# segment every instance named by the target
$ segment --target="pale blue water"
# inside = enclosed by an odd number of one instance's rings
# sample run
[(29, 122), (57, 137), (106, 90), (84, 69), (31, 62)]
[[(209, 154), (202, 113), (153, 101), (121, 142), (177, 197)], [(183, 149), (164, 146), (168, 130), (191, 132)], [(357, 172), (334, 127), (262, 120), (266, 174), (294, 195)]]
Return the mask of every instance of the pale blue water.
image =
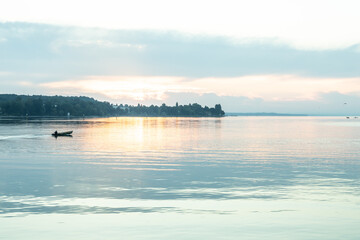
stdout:
[[(360, 239), (360, 120), (339, 117), (227, 117), (222, 118), (122, 118), (79, 120), (0, 120), (0, 239)], [(74, 130), (73, 137), (54, 138), (49, 134), (54, 131)]]

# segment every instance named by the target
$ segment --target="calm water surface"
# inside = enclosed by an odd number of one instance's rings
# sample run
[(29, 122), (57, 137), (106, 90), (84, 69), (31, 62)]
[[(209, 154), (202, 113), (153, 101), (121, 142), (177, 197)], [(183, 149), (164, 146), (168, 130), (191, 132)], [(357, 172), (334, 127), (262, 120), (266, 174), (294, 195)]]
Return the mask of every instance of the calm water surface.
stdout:
[[(360, 239), (360, 119), (299, 117), (227, 117), (222, 118), (121, 118), (78, 120), (0, 120), (0, 239), (324, 239)], [(73, 137), (54, 138), (49, 134), (56, 130), (60, 131), (74, 130)]]

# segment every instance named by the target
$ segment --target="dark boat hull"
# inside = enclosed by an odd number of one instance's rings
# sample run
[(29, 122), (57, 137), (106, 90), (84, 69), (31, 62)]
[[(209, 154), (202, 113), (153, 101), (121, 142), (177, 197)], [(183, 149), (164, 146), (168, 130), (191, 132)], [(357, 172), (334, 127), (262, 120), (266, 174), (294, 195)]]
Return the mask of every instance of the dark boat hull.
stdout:
[(65, 132), (58, 132), (57, 134), (53, 133), (52, 136), (57, 136), (55, 137), (60, 136), (72, 136), (70, 135), (74, 132), (72, 131), (69, 131)]

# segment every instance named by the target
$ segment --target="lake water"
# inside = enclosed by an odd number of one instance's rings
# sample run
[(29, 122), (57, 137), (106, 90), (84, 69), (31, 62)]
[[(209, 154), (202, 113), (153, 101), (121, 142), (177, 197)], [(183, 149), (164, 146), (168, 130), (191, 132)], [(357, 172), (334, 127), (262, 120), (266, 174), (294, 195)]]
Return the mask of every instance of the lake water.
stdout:
[[(278, 239), (360, 239), (360, 120), (340, 117), (226, 117), (222, 118), (121, 118), (74, 120), (26, 120), (0, 119), (0, 239), (157, 239)], [(51, 137), (50, 133), (56, 131), (74, 130), (73, 137)]]

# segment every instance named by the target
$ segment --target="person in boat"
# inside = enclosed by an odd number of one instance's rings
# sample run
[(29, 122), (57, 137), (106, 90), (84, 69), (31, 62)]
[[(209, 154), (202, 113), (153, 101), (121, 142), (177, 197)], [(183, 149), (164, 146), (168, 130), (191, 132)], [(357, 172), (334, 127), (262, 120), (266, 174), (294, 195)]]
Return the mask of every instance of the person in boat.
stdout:
[(54, 133), (55, 136), (59, 135), (58, 134), (57, 129)]

